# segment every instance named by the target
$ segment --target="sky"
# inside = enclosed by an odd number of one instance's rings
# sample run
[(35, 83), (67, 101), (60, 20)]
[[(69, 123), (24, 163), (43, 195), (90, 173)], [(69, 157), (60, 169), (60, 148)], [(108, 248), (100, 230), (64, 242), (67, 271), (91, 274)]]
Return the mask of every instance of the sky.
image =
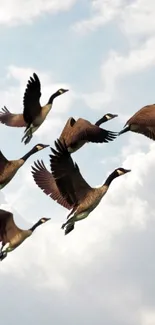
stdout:
[[(26, 229), (43, 216), (51, 218), (49, 222), (37, 228), (32, 237), (28, 239), (19, 247), (7, 256), (0, 265), (0, 283), (1, 293), (0, 316), (2, 325), (52, 324), (85, 325), (155, 325), (155, 265), (154, 261), (155, 251), (155, 203), (154, 199), (155, 159), (155, 145), (153, 141), (141, 135), (128, 132), (109, 144), (88, 144), (71, 156), (79, 165), (82, 175), (92, 187), (100, 186), (114, 169), (119, 167), (130, 168), (132, 172), (114, 180), (99, 206), (84, 220), (76, 224), (75, 230), (66, 237), (60, 228), (69, 212), (46, 196), (35, 184), (31, 174), (31, 167), (36, 159), (43, 159), (48, 169), (50, 149), (48, 148), (33, 155), (18, 172), (11, 182), (0, 192), (0, 203), (2, 208), (13, 212), (15, 221), (19, 227)], [(5, 106), (14, 113), (23, 111), (23, 94), (29, 77), (36, 71), (41, 81), (42, 93), (41, 104), (45, 104), (52, 93), (61, 88), (69, 88), (68, 92), (54, 100), (53, 107), (46, 120), (33, 137), (32, 141), (26, 146), (21, 142), (24, 129), (16, 129), (0, 125), (0, 143), (3, 154), (9, 159), (18, 159), (38, 143), (48, 144), (53, 147), (54, 140), (58, 138), (67, 119), (71, 116), (75, 118), (83, 117), (94, 123), (106, 113), (118, 114), (118, 117), (106, 123), (104, 128), (114, 131), (120, 131), (130, 116), (142, 107), (155, 102), (154, 82), (155, 68), (155, 0), (28, 0), (0, 0), (0, 37), (1, 41), (0, 62), (0, 107)]]

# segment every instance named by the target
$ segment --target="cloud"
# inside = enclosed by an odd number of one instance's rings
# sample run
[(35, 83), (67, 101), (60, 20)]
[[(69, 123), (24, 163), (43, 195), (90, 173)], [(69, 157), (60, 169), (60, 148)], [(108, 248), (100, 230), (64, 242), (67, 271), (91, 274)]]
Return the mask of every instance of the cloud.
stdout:
[(154, 17), (155, 15), (155, 2), (152, 0), (135, 0), (130, 3), (121, 14), (121, 24), (122, 30), (126, 35), (131, 36), (148, 36), (150, 37), (154, 35), (155, 27)]
[(108, 23), (114, 20), (118, 27), (131, 43), (133, 42), (133, 38), (137, 37), (143, 40), (143, 36), (148, 38), (154, 36), (155, 26), (154, 18), (155, 14), (155, 5), (154, 0), (134, 0), (130, 1), (124, 0), (112, 0), (108, 1), (96, 0), (92, 0), (90, 3), (90, 17), (76, 23), (75, 23), (73, 27), (75, 31), (79, 32), (84, 35), (89, 32), (94, 31)]
[(65, 2), (62, 0), (56, 1), (58, 0), (45, 0), (47, 1), (39, 0), (31, 0), (27, 1), (21, 0), (8, 0), (4, 1), (0, 0), (0, 5), (1, 9), (0, 14), (0, 24), (3, 24), (9, 26), (16, 25), (24, 23), (32, 23), (34, 19), (44, 14), (54, 14), (60, 11), (66, 11), (70, 9), (76, 2), (78, 0), (66, 0)]
[(117, 18), (124, 9), (126, 5), (126, 0), (111, 0), (107, 1), (97, 0), (93, 0), (90, 2), (91, 4), (90, 12), (91, 10), (90, 18), (78, 22), (72, 27), (77, 31), (85, 34), (86, 32), (95, 30), (101, 26), (111, 21), (112, 20)]
[[(144, 72), (149, 69), (155, 66), (155, 38), (151, 38), (137, 48), (131, 49), (127, 55), (123, 55), (113, 50), (111, 50), (106, 61), (102, 65), (100, 69), (101, 73), (101, 84), (100, 89), (93, 93), (83, 94), (82, 97), (86, 102), (89, 107), (93, 109), (101, 109), (104, 104), (108, 104), (120, 97), (119, 86), (120, 82), (130, 76), (136, 74)], [(118, 108), (117, 113), (123, 114)], [(124, 111), (123, 113), (128, 113)]]
[[(3, 293), (3, 286), (5, 282), (5, 293), (9, 288), (13, 288), (13, 283), (18, 284), (19, 290), (17, 294), (21, 295), (24, 291), (24, 299), (20, 309), (21, 315), (25, 314), (25, 308), (34, 305), (37, 298), (37, 308), (33, 308), (33, 319), (39, 322), (40, 308), (42, 313), (46, 315), (46, 325), (50, 324), (52, 318), (55, 323), (61, 323), (63, 318), (71, 325), (75, 319), (75, 324), (84, 324), (90, 319), (89, 324), (101, 324), (105, 323), (110, 325), (117, 324), (122, 325), (127, 324), (146, 325), (155, 317), (151, 313), (151, 309), (155, 302), (155, 289), (152, 285), (154, 277), (153, 257), (155, 253), (155, 244), (154, 197), (150, 190), (154, 188), (154, 178), (155, 144), (149, 141), (147, 147), (144, 151), (139, 135), (139, 146), (136, 151), (132, 153), (132, 144), (129, 149), (127, 159), (125, 152), (125, 147), (121, 147), (119, 158), (121, 166), (133, 169), (131, 173), (114, 180), (101, 203), (87, 219), (77, 223), (74, 231), (66, 237), (60, 227), (65, 215), (65, 209), (62, 215), (53, 213), (54, 201), (51, 205), (52, 220), (44, 225), (39, 227), (32, 236), (20, 247), (9, 255), (3, 262), (0, 269), (1, 289)], [(16, 295), (13, 302), (14, 310), (17, 311), (17, 302), (18, 296)], [(7, 309), (11, 302), (4, 293), (2, 302), (8, 301)], [(80, 314), (77, 321), (78, 312), (77, 305), (80, 309)], [(46, 296), (46, 304), (42, 303)], [(58, 314), (58, 306), (62, 312)], [(106, 174), (112, 171), (108, 170)]]
[(142, 325), (154, 325), (155, 321), (155, 313), (153, 307), (152, 309), (148, 309), (146, 308), (142, 313)]

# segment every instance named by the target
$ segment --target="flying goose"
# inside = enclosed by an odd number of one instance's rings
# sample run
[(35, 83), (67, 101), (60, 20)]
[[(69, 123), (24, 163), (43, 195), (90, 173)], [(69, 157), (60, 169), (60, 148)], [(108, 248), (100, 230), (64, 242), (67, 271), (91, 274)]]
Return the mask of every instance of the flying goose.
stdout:
[(6, 186), (11, 180), (14, 177), (18, 170), (25, 162), (31, 155), (49, 146), (50, 145), (38, 144), (37, 144), (26, 154), (22, 157), (16, 160), (9, 160), (5, 157), (1, 151), (0, 152), (0, 190)]
[(87, 120), (80, 118), (77, 121), (72, 117), (69, 118), (59, 138), (60, 141), (65, 140), (69, 152), (72, 153), (76, 151), (80, 148), (86, 143), (91, 142), (100, 143), (112, 141), (116, 138), (117, 134), (116, 132), (107, 131), (107, 130), (101, 128), (100, 125), (105, 122), (118, 116), (119, 115), (109, 113), (105, 115), (99, 120), (94, 124), (93, 124)]
[(27, 87), (25, 91), (23, 102), (24, 107), (23, 116), (25, 121), (27, 125), (22, 140), (26, 144), (31, 140), (32, 136), (32, 135), (40, 126), (44, 121), (47, 115), (50, 111), (52, 107), (53, 101), (55, 98), (59, 96), (68, 91), (68, 89), (64, 89), (62, 88), (52, 94), (47, 103), (43, 106), (40, 105), (41, 90), (41, 84), (39, 79), (36, 73), (33, 73), (33, 79), (31, 76), (28, 82)]
[(153, 140), (155, 140), (155, 104), (151, 104), (153, 105), (148, 105), (143, 107), (132, 116), (126, 123), (123, 130), (119, 132), (119, 136), (120, 135), (128, 131), (132, 131), (133, 132), (142, 134), (147, 137)]
[(33, 234), (33, 231), (40, 225), (41, 225), (51, 219), (49, 218), (42, 218), (29, 229), (27, 230), (23, 230), (17, 227), (17, 226), (14, 221), (13, 217), (13, 213), (10, 212), (2, 209), (0, 209), (0, 240), (1, 244), (0, 257), (1, 262), (7, 255), (7, 254), (15, 249), (21, 244), (23, 243), (23, 241)]
[(43, 190), (45, 194), (49, 195), (52, 199), (56, 200), (58, 203), (71, 211), (68, 216), (66, 222), (62, 226), (62, 228), (65, 228), (65, 235), (74, 229), (75, 222), (83, 219), (87, 217), (97, 206), (100, 202), (102, 198), (106, 193), (111, 183), (115, 178), (131, 171), (131, 170), (122, 168), (118, 168), (113, 171), (108, 177), (102, 186), (97, 188), (92, 188), (85, 180), (81, 174), (78, 165), (74, 163), (64, 141), (56, 140), (55, 144), (57, 151), (51, 147), (52, 154), (53, 153), (50, 157), (50, 165), (52, 173), (47, 170), (43, 162), (38, 161), (32, 168), (32, 173), (35, 183)]

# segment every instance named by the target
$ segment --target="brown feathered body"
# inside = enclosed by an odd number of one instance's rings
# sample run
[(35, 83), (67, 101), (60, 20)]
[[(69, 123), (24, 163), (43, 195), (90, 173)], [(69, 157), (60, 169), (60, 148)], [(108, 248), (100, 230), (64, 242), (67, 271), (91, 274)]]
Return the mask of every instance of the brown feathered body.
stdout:
[(97, 188), (92, 188), (86, 181), (81, 174), (78, 165), (75, 163), (73, 161), (65, 143), (59, 140), (55, 142), (57, 151), (51, 148), (53, 154), (50, 157), (50, 165), (52, 173), (47, 170), (43, 162), (39, 162), (35, 163), (35, 167), (32, 167), (32, 171), (33, 177), (37, 185), (48, 195), (62, 205), (71, 211), (68, 216), (68, 221), (63, 225), (63, 229), (66, 226), (65, 234), (69, 233), (74, 227), (74, 223), (79, 220), (86, 218), (97, 206), (100, 202), (102, 198), (106, 193), (113, 179), (129, 171), (122, 168), (116, 170), (110, 175), (102, 186)]
[(122, 134), (128, 131), (132, 131), (133, 132), (142, 134), (147, 137), (148, 137), (153, 140), (155, 140), (155, 104), (151, 105), (144, 106), (143, 108), (142, 108), (131, 117), (126, 123), (124, 127), (126, 127), (118, 134)]
[[(64, 140), (68, 149), (69, 152), (72, 153), (76, 151), (82, 147), (85, 144), (89, 142), (98, 143), (100, 143), (112, 141), (116, 138), (117, 134), (117, 133), (103, 129), (98, 125), (93, 124), (87, 120), (80, 118), (76, 121), (73, 117), (70, 117), (67, 121), (65, 126), (59, 138), (61, 142)], [(106, 121), (105, 119), (104, 122)]]

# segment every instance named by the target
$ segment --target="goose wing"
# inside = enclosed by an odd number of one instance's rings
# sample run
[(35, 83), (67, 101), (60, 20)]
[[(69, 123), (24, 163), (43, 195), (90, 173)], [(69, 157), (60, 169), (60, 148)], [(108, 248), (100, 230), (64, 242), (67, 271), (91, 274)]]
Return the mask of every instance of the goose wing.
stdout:
[(80, 141), (92, 142), (96, 143), (100, 143), (112, 141), (116, 138), (117, 134), (116, 132), (109, 131), (99, 127), (100, 126), (95, 125), (84, 119), (80, 119), (82, 118), (78, 119), (73, 129), (72, 133), (70, 137), (70, 144), (67, 143), (68, 147), (70, 145), (74, 145), (74, 144), (79, 142)]
[(9, 162), (5, 156), (3, 154), (1, 150), (0, 152), (0, 173), (2, 173), (5, 167)]
[(15, 223), (13, 218), (13, 214), (11, 212), (1, 209), (0, 210), (0, 240), (2, 243), (2, 245), (4, 245), (10, 241), (17, 233), (21, 232), (21, 229), (18, 228)]
[(69, 198), (71, 194), (75, 199), (75, 204), (79, 204), (88, 193), (92, 189), (82, 176), (79, 169), (78, 164), (74, 163), (67, 149), (67, 147), (64, 141), (57, 140), (56, 142), (55, 140), (55, 145), (57, 150), (51, 148), (52, 153), (53, 153), (50, 157), (50, 164), (52, 172), (52, 174), (55, 179), (57, 185), (62, 195)]
[(26, 126), (26, 122), (24, 121), (23, 114), (14, 114), (12, 113), (4, 106), (0, 112), (0, 121), (1, 123), (11, 127), (22, 127)]
[(34, 168), (32, 165), (32, 171), (31, 171), (35, 182), (38, 186), (38, 187), (42, 189), (45, 194), (49, 196), (54, 200), (56, 201), (61, 205), (69, 210), (74, 206), (74, 199), (73, 201), (71, 197), (62, 196), (58, 188), (54, 178), (53, 176), (46, 168), (43, 161), (38, 161), (34, 163)]
[(25, 92), (23, 101), (24, 109), (23, 113), (24, 119), (26, 122), (26, 123), (30, 125), (34, 120), (36, 116), (40, 114), (41, 110), (40, 100), (41, 94), (41, 86), (40, 81), (36, 73), (33, 73), (33, 79), (31, 76), (27, 84), (27, 86)]
[(67, 121), (65, 125), (59, 138), (59, 140), (66, 139), (69, 137), (70, 133), (72, 133), (72, 129), (76, 122), (76, 120), (72, 117), (70, 117)]

